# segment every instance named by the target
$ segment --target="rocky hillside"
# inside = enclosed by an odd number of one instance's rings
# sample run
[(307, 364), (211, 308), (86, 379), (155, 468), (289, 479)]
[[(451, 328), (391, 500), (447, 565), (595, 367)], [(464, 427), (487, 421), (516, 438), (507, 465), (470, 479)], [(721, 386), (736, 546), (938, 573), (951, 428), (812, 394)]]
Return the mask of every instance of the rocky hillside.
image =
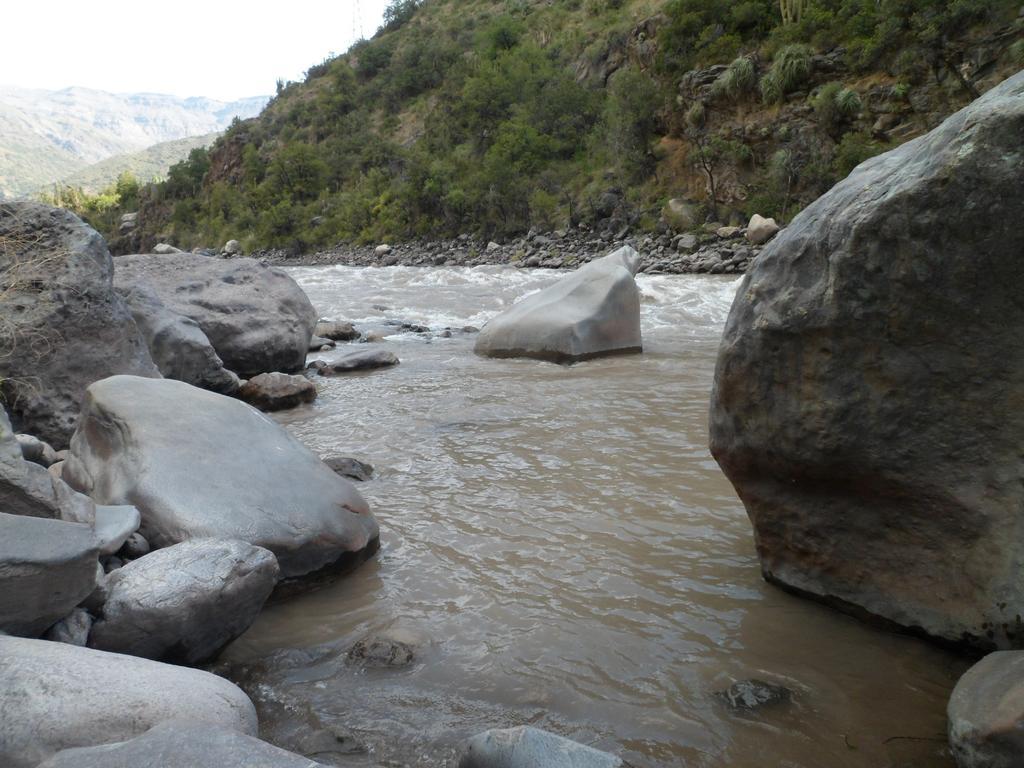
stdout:
[(116, 155), (139, 151), (158, 143), (217, 132), (226, 128), (235, 117), (246, 118), (256, 115), (266, 102), (266, 97), (255, 97), (232, 102), (224, 102), (203, 98), (185, 98), (156, 94), (116, 94), (83, 88), (71, 88), (53, 91), (0, 87), (0, 197), (12, 197), (32, 193), (92, 164)]
[(782, 4), (766, 0), (392, 0), (382, 29), (341, 56), (312, 66), (303, 82), (283, 84), (260, 117), (233, 126), (208, 154), (194, 155), (173, 174), (178, 179), (143, 191), (135, 249), (164, 239), (184, 248), (240, 239), (247, 248), (273, 247), (302, 253), (352, 241), (373, 242), (466, 234), (502, 241), (532, 228), (547, 231), (585, 224), (601, 231), (689, 229), (710, 221), (736, 223), (756, 212), (786, 220), (868, 157), (922, 133), (1024, 65), (1024, 15), (1017, 0), (878, 0), (796, 0)]

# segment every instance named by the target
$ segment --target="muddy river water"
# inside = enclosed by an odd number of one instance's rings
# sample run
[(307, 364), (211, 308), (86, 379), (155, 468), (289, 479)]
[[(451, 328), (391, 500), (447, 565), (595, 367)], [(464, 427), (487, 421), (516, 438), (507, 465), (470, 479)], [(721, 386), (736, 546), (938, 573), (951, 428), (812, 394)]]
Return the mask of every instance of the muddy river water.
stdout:
[[(558, 278), (558, 272), (494, 267), (437, 269), (313, 267), (291, 269), (323, 317), (352, 320), (363, 330), (378, 329), (402, 362), (392, 369), (320, 381), (317, 403), (278, 417), (317, 453), (357, 457), (376, 466), (376, 478), (360, 485), (381, 524), (381, 551), (356, 572), (324, 588), (273, 602), (225, 655), (230, 663), (262, 662), (259, 695), (347, 734), (342, 765), (445, 766), (462, 738), (488, 728), (530, 723), (619, 754), (635, 766), (824, 767), (953, 766), (944, 748), (945, 700), (967, 662), (916, 639), (884, 632), (762, 583), (746, 513), (706, 448), (708, 400), (719, 338), (738, 280), (714, 276), (640, 276), (645, 354), (565, 366), (522, 360), (487, 360), (472, 354), (473, 334), (439, 335), (447, 327), (480, 326), (496, 312)], [(733, 714), (714, 693), (750, 677), (790, 688), (792, 701), (749, 715)], [(381, 633), (407, 638), (417, 646), (414, 661), (401, 669), (369, 668), (345, 656), (354, 642)], [(427, 325), (429, 334), (401, 332), (395, 321)]]

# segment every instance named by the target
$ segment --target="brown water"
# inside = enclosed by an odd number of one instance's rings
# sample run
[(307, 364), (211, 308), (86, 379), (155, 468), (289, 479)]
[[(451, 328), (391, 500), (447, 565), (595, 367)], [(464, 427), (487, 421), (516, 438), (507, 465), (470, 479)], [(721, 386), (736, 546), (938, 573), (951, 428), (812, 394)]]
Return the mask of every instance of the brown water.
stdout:
[[(355, 456), (376, 465), (377, 478), (360, 486), (382, 526), (382, 550), (375, 559), (333, 586), (272, 604), (226, 655), (233, 662), (251, 661), (281, 649), (321, 647), (316, 655), (284, 654), (259, 679), (261, 697), (309, 709), (328, 725), (347, 729), (367, 753), (350, 757), (344, 765), (447, 766), (458, 740), (486, 728), (530, 723), (619, 754), (637, 766), (950, 767), (944, 744), (946, 699), (965, 662), (918, 640), (883, 632), (762, 583), (745, 511), (707, 451), (707, 409), (716, 349), (737, 280), (710, 276), (641, 276), (645, 354), (563, 367), (538, 362), (485, 360), (472, 355), (473, 336), (456, 333), (449, 339), (398, 334), (386, 342), (403, 361), (396, 369), (320, 381), (320, 400), (280, 419), (318, 453)], [(557, 273), (503, 268), (367, 269), (333, 267), (292, 270), (323, 316), (386, 329), (386, 320), (418, 322), (436, 329), (481, 323), (512, 301), (557, 279)], [(346, 661), (343, 651), (366, 635), (396, 628), (423, 639), (414, 665), (403, 669), (366, 669)], [(712, 693), (751, 676), (784, 685), (794, 692), (793, 702), (746, 717), (731, 714)]]

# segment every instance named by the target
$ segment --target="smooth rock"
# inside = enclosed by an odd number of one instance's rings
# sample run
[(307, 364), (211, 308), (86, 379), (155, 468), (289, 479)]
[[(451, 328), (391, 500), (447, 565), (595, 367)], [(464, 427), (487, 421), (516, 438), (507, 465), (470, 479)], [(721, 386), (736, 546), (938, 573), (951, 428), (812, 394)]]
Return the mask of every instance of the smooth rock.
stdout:
[(153, 253), (159, 255), (169, 255), (182, 253), (182, 250), (166, 243), (157, 243), (153, 249)]
[(199, 539), (161, 549), (128, 563), (110, 574), (105, 583), (106, 603), (89, 636), (89, 647), (180, 664), (196, 665), (213, 659), (224, 646), (248, 629), (277, 582), (279, 567), (271, 551), (239, 541)]
[(726, 239), (731, 239), (738, 236), (742, 229), (740, 226), (725, 226), (717, 229), (716, 234), (719, 238)]
[(462, 748), (457, 768), (628, 768), (621, 759), (613, 755), (548, 732), (527, 725), (513, 728), (489, 730), (469, 739)]
[(138, 529), (141, 523), (141, 517), (139, 512), (134, 506), (126, 505), (96, 505), (93, 531), (101, 556), (115, 554)]
[(224, 394), (234, 394), (239, 388), (239, 378), (231, 371), (227, 370), (209, 339), (196, 321), (167, 307), (152, 287), (145, 285), (131, 285), (119, 290), (147, 344), (152, 358), (163, 376)]
[(242, 691), (226, 680), (202, 671), (55, 642), (0, 636), (0, 764), (8, 768), (33, 768), (60, 750), (127, 740), (141, 734), (158, 723), (176, 719), (189, 719), (250, 735), (257, 734), (257, 717), (252, 703)]
[(527, 357), (562, 363), (575, 362), (606, 355), (638, 352), (642, 350), (640, 319), (640, 296), (634, 277), (639, 264), (639, 254), (628, 245), (612, 253), (585, 265), (553, 285), (527, 297), (488, 322), (480, 332), (475, 345), (475, 353), (491, 357)]
[(127, 538), (118, 554), (124, 559), (129, 560), (135, 560), (149, 553), (151, 548), (147, 540), (137, 531)]
[(334, 340), (314, 335), (311, 339), (309, 345), (308, 352), (325, 351), (323, 350), (336, 347), (336, 343)]
[(314, 334), (319, 337), (323, 337), (333, 341), (351, 341), (359, 338), (360, 334), (354, 327), (352, 323), (339, 321), (318, 321), (315, 327)]
[(31, 435), (17, 434), (15, 437), (20, 447), (23, 458), (26, 460), (42, 466), (48, 468), (58, 461), (56, 451), (47, 443)]
[(293, 408), (299, 405), (313, 402), (317, 396), (317, 388), (310, 380), (303, 376), (276, 372), (260, 374), (249, 379), (238, 391), (238, 398), (264, 411), (275, 411)]
[(374, 470), (373, 466), (369, 464), (350, 457), (328, 457), (323, 459), (324, 463), (334, 472), (344, 477), (359, 481), (367, 481), (373, 478)]
[(390, 253), (392, 249), (390, 245), (386, 244), (379, 244), (374, 250), (375, 255), (382, 256)]
[(780, 227), (773, 218), (765, 218), (755, 213), (751, 218), (747, 226), (746, 237), (749, 242), (755, 245), (761, 245), (771, 239), (774, 235), (780, 231)]
[(24, 245), (0, 251), (0, 271), (13, 286), (0, 294), (0, 392), (10, 409), (10, 417), (19, 431), (34, 435), (59, 449), (66, 446), (74, 429), (85, 388), (94, 381), (116, 373), (159, 376), (133, 318), (112, 285), (113, 263), (102, 237), (71, 213), (35, 202), (0, 202), (0, 239)]
[[(333, 564), (347, 554), (373, 552), (379, 531), (367, 505), (351, 483), (339, 477), (286, 430), (265, 415), (242, 402), (171, 380), (149, 380), (136, 377), (112, 377), (89, 387), (64, 474), (70, 483), (105, 504), (133, 503), (142, 515), (141, 533), (155, 549), (195, 538), (237, 539), (270, 549), (277, 556), (284, 577), (298, 576)], [(195, 457), (216, 457), (209, 461), (197, 461)]]
[(261, 373), (277, 371), (292, 372), (302, 368), (316, 321), (316, 313), (302, 289), (282, 270), (268, 267), (251, 258), (224, 259), (180, 252), (169, 256), (140, 255), (122, 256), (117, 259), (116, 286), (124, 292), (134, 286), (149, 286), (170, 311), (194, 320), (205, 334), (226, 368), (245, 378)]
[(68, 616), (51, 626), (44, 636), (46, 640), (65, 643), (81, 647), (86, 646), (89, 634), (93, 621), (92, 616), (85, 610), (81, 608), (75, 608)]
[(874, 616), (941, 640), (988, 649), (1024, 646), (1024, 586), (1020, 565), (1024, 558), (1024, 486), (1021, 467), (1024, 420), (1017, 393), (1024, 391), (1024, 307), (1018, 287), (1024, 283), (1024, 151), (1024, 72), (994, 88), (927, 134), (866, 162), (801, 213), (758, 256), (740, 286), (721, 341), (710, 414), (711, 450), (742, 499), (752, 522), (765, 578), (861, 616)]
[(318, 369), (321, 376), (330, 376), (364, 370), (393, 366), (398, 364), (399, 360), (395, 354), (385, 349), (367, 349), (350, 353), (340, 358), (329, 362), (326, 367)]
[(235, 256), (242, 255), (243, 251), (241, 244), (238, 240), (233, 239), (226, 242), (222, 249), (222, 253), (231, 256)]
[(973, 666), (960, 678), (951, 695), (947, 709), (949, 744), (958, 768), (1020, 768), (1024, 759), (1024, 651), (1003, 651), (990, 654)]
[(99, 549), (90, 526), (86, 524), (0, 513), (0, 631), (19, 636), (37, 637), (53, 624), (66, 616), (95, 589)]
[(192, 720), (176, 720), (158, 724), (143, 734), (130, 740), (97, 746), (63, 750), (41, 764), (38, 768), (323, 768), (322, 764), (279, 748), (251, 736), (232, 730)]

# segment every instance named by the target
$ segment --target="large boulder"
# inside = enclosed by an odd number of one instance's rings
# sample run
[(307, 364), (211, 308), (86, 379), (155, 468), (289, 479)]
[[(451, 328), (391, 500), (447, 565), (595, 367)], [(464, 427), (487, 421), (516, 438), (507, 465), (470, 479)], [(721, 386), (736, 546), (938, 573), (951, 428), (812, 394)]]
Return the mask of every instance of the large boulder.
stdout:
[(201, 671), (55, 642), (0, 636), (0, 764), (8, 768), (32, 768), (61, 750), (116, 742), (134, 738), (160, 723), (177, 719), (190, 719), (253, 736), (257, 731), (256, 713), (251, 701), (240, 689), (224, 679)]
[(955, 686), (948, 705), (948, 726), (951, 751), (959, 768), (1019, 768), (1024, 762), (1024, 651), (1003, 651), (989, 654), (965, 673)]
[(142, 514), (141, 533), (156, 549), (195, 538), (239, 539), (273, 551), (285, 577), (298, 576), (333, 564), (349, 553), (367, 553), (377, 546), (378, 527), (367, 505), (351, 483), (339, 477), (281, 426), (245, 403), (172, 380), (150, 380), (120, 375), (91, 385), (62, 475), (70, 484), (102, 503), (135, 505)]
[(230, 729), (195, 721), (178, 720), (160, 723), (141, 735), (129, 740), (100, 746), (74, 748), (61, 751), (40, 765), (39, 768), (323, 768), (322, 764), (279, 748), (258, 739)]
[(206, 335), (195, 320), (169, 309), (152, 288), (146, 285), (132, 285), (120, 291), (147, 343), (151, 356), (163, 376), (224, 394), (234, 394), (239, 388), (239, 378), (226, 368)]
[(279, 571), (276, 559), (268, 550), (239, 541), (201, 539), (182, 543), (150, 553), (111, 572), (104, 583), (105, 600), (101, 615), (93, 626), (89, 638), (90, 647), (164, 661), (194, 665), (210, 660), (228, 643), (243, 633), (253, 622), (276, 583)]
[(527, 726), (489, 730), (471, 738), (464, 744), (458, 763), (458, 768), (627, 768), (626, 764), (618, 757), (546, 731)]
[(613, 253), (589, 263), (547, 288), (524, 299), (488, 322), (481, 331), (475, 345), (477, 354), (492, 357), (527, 357), (562, 363), (573, 362), (608, 355), (642, 351), (640, 319), (640, 296), (634, 277), (639, 264), (639, 255), (632, 247), (624, 246)]
[(37, 637), (59, 620), (65, 617), (95, 589), (99, 548), (90, 525), (35, 517), (0, 513), (0, 631), (19, 636)]
[(119, 373), (154, 377), (159, 375), (130, 313), (112, 286), (113, 261), (101, 236), (68, 211), (30, 202), (0, 202), (0, 390), (18, 429), (43, 439), (59, 449), (68, 445), (85, 389), (91, 382)]
[(282, 270), (266, 266), (251, 258), (224, 259), (188, 253), (175, 253), (164, 255), (134, 255), (117, 257), (115, 280), (118, 290), (127, 291), (134, 286), (148, 286), (169, 310), (195, 321), (212, 344), (225, 367), (243, 377), (276, 371), (292, 372), (302, 368), (317, 319), (317, 314), (302, 289)]
[(717, 364), (710, 416), (711, 451), (739, 493), (752, 522), (765, 578), (860, 615), (870, 614), (943, 640), (990, 649), (1023, 646), (1024, 583), (1019, 574), (1024, 555), (1024, 474), (1020, 458), (1024, 421), (1018, 395), (1024, 388), (1024, 308), (1019, 288), (1024, 281), (1024, 150), (1024, 76), (1022, 72), (1001, 84), (926, 135), (868, 161), (805, 210), (765, 248), (741, 284), (727, 322)]

